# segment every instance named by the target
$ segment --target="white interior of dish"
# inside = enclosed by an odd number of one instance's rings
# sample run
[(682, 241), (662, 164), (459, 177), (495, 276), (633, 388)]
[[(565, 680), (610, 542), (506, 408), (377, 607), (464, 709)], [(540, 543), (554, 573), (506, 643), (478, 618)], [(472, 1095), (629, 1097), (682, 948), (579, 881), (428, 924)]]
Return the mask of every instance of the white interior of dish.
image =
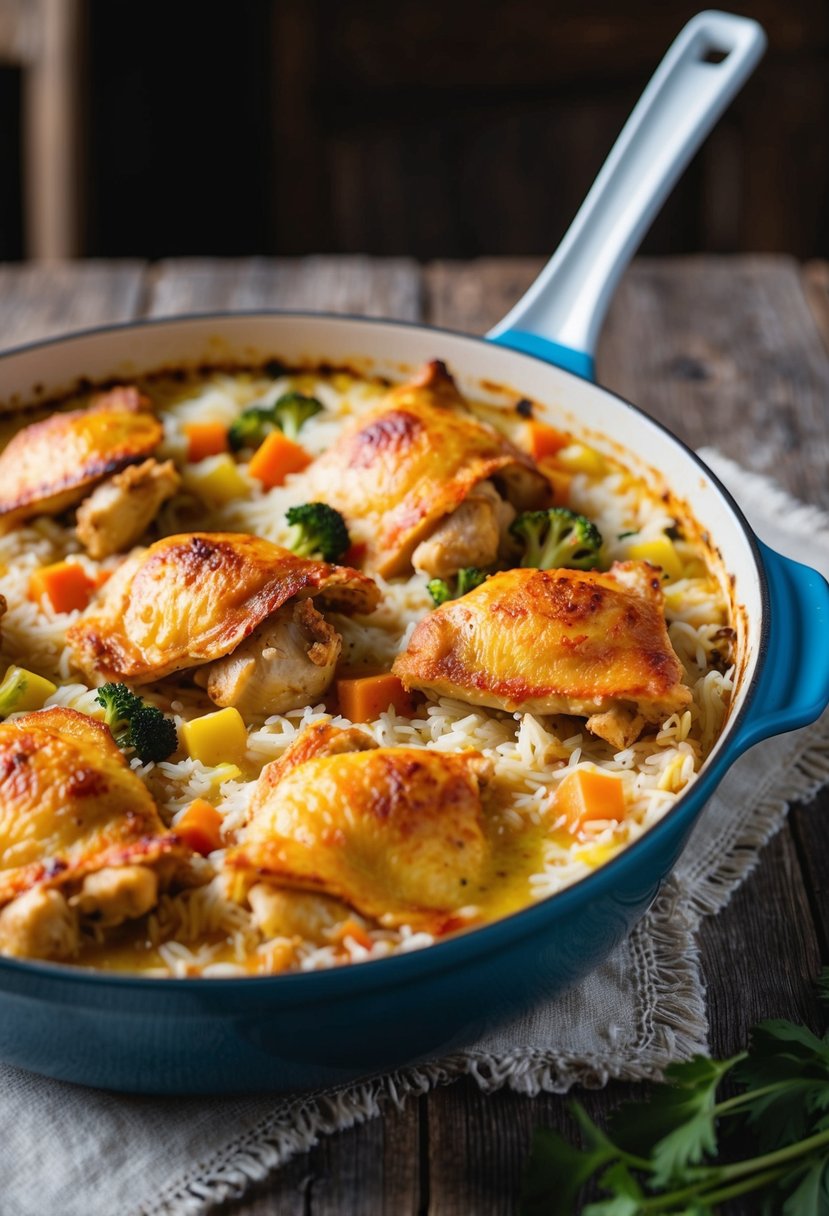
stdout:
[[(630, 468), (661, 489), (664, 482), (688, 506), (721, 555), (723, 576), (733, 579), (732, 602), (743, 610), (734, 613), (738, 636), (738, 681), (730, 718), (734, 719), (754, 675), (759, 655), (763, 607), (756, 562), (742, 522), (715, 481), (676, 440), (650, 419), (604, 390), (542, 362), (474, 338), (402, 324), (345, 318), (278, 314), (237, 315), (221, 317), (182, 318), (100, 330), (0, 355), (0, 407), (6, 411), (61, 395), (75, 387), (80, 379), (96, 382), (132, 377), (158, 370), (228, 363), (242, 365), (277, 358), (288, 364), (350, 366), (356, 371), (400, 379), (425, 360), (438, 358), (446, 361), (464, 393), (496, 403), (526, 396), (543, 407), (549, 421), (589, 437), (590, 442), (625, 461)], [(728, 734), (725, 730), (712, 755), (721, 748)]]

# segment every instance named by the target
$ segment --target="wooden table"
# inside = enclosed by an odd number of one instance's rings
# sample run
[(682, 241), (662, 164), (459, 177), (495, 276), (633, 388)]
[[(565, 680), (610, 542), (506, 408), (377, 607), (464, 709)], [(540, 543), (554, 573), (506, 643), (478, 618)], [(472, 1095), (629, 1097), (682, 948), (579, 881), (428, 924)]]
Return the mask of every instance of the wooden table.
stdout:
[[(829, 265), (800, 266), (785, 257), (703, 258), (636, 262), (620, 287), (605, 328), (598, 358), (598, 380), (642, 406), (693, 446), (712, 445), (749, 468), (771, 475), (800, 498), (829, 508)], [(340, 311), (418, 320), (479, 333), (497, 320), (530, 282), (541, 263), (533, 259), (419, 265), (403, 259), (311, 258), (302, 260), (174, 261), (149, 266), (136, 262), (0, 267), (0, 345), (10, 346), (44, 335), (134, 317), (221, 309), (275, 307)], [(484, 1097), (472, 1082), (459, 1082), (322, 1142), (240, 1203), (224, 1205), (225, 1216), (375, 1216), (498, 1216), (515, 1210), (520, 1173), (533, 1127), (543, 1124), (567, 1127), (566, 1100), (549, 1094), (530, 1100), (507, 1091)], [(725, 911), (703, 924), (699, 946), (708, 990), (712, 1051), (727, 1055), (744, 1045), (750, 1025), (763, 1016), (785, 1016), (820, 1024), (813, 984), (820, 964), (829, 962), (829, 852), (824, 824), (829, 808), (826, 790), (812, 804), (798, 806)], [(607, 1091), (578, 1094), (594, 1115), (633, 1091), (631, 1086), (613, 1085)], [(751, 1216), (752, 1208), (733, 1206), (732, 1212)]]

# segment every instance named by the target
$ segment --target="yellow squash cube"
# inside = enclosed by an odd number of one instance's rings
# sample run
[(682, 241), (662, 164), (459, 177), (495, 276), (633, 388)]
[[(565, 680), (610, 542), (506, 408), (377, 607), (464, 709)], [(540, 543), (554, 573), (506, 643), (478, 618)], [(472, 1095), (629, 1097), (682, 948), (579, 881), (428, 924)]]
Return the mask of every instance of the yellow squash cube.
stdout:
[(232, 457), (225, 453), (203, 459), (197, 464), (186, 467), (182, 474), (183, 482), (188, 489), (208, 505), (223, 505), (234, 500), (248, 495), (250, 487)]
[(683, 566), (672, 540), (668, 536), (663, 534), (655, 539), (631, 545), (628, 552), (631, 559), (645, 561), (662, 568), (671, 581), (676, 581), (683, 576)]
[(183, 745), (192, 758), (212, 767), (227, 763), (238, 764), (243, 762), (247, 746), (247, 730), (239, 711), (231, 706), (185, 723), (180, 732)]
[(41, 709), (48, 698), (56, 692), (57, 686), (47, 679), (31, 671), (13, 665), (8, 667), (4, 677), (3, 684), (7, 682), (11, 683), (19, 679), (20, 683), (17, 696), (9, 712), (26, 712)]

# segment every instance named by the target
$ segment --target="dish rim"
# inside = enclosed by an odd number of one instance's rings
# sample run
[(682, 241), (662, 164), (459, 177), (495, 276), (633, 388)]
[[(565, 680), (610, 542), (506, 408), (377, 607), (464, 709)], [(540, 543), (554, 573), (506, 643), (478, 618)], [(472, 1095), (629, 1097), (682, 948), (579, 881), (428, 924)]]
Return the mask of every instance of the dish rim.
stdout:
[[(418, 962), (433, 960), (432, 971), (450, 968), (457, 953), (474, 941), (477, 954), (489, 953), (483, 938), (495, 948), (495, 937), (530, 936), (536, 929), (534, 922), (565, 915), (570, 905), (579, 904), (590, 883), (596, 888), (647, 846), (654, 847), (669, 822), (673, 823), (696, 802), (695, 814), (699, 814), (719, 782), (740, 754), (733, 755), (739, 729), (755, 697), (759, 680), (768, 656), (771, 623), (769, 584), (757, 537), (730, 491), (690, 446), (661, 421), (613, 389), (586, 379), (538, 355), (518, 350), (494, 339), (428, 323), (347, 313), (271, 308), (251, 308), (163, 315), (103, 324), (23, 343), (0, 351), (0, 369), (6, 359), (50, 346), (65, 345), (88, 338), (141, 328), (160, 328), (178, 323), (208, 322), (272, 317), (404, 328), (443, 335), (492, 348), (545, 367), (611, 397), (616, 405), (636, 413), (659, 431), (710, 480), (732, 514), (751, 553), (759, 590), (762, 615), (755, 665), (738, 710), (725, 725), (716, 755), (657, 823), (599, 867), (562, 889), (497, 919), (433, 942), (429, 946), (359, 963), (344, 963), (316, 971), (293, 971), (268, 975), (230, 976), (154, 976), (93, 969), (74, 964), (0, 956), (0, 971), (53, 980), (128, 988), (149, 986), (160, 995), (188, 992), (229, 992), (241, 985), (245, 993), (303, 982), (310, 996), (315, 984), (324, 987), (360, 980), (360, 986), (382, 986), (383, 975), (396, 969), (398, 982), (417, 977)], [(46, 394), (41, 402), (18, 405), (10, 413), (48, 405), (58, 398)], [(79, 373), (77, 383), (86, 381)]]

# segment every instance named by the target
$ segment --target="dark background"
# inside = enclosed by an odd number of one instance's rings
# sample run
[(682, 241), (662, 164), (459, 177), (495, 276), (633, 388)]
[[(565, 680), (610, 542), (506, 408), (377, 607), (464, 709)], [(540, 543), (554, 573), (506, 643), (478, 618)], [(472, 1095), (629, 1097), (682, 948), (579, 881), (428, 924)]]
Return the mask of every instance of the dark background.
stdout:
[[(643, 87), (671, 40), (702, 3), (636, 0), (577, 3), (572, 0), (246, 0), (235, 3), (199, 0), (85, 0), (80, 79), (82, 145), (79, 253), (89, 256), (357, 252), (433, 258), (552, 252)], [(829, 256), (829, 2), (825, 0), (762, 0), (730, 7), (761, 20), (770, 38), (768, 55), (679, 184), (644, 245), (649, 253), (788, 251), (800, 257)], [(19, 79), (15, 69), (0, 69), (0, 258), (20, 257), (25, 245), (20, 203)]]

